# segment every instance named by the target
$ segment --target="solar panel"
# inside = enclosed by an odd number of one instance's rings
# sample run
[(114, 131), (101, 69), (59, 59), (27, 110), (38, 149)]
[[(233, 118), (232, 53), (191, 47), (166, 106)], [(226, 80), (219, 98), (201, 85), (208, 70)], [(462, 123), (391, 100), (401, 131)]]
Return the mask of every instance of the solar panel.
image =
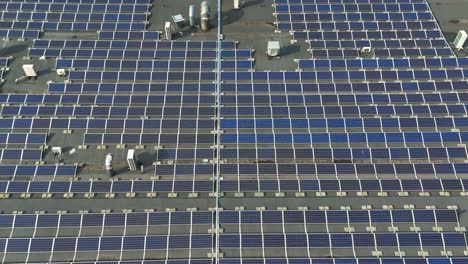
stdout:
[[(305, 234), (301, 236), (291, 233), (278, 235), (274, 234), (247, 234), (233, 235), (224, 233), (220, 235), (220, 245), (221, 249), (238, 248), (304, 248), (308, 246), (310, 248), (360, 248), (380, 246), (383, 248), (390, 246), (394, 246), (399, 245), (403, 248), (416, 246), (424, 248), (429, 247), (434, 247), (443, 248), (444, 243), (453, 234), (448, 234), (434, 233), (404, 233), (392, 234), (394, 241), (393, 245), (389, 245), (388, 237), (381, 237), (375, 234), (358, 234), (360, 233), (346, 234), (335, 233), (329, 234)], [(464, 240), (464, 236), (462, 235), (457, 237), (456, 241), (460, 242)], [(295, 242), (287, 244), (288, 241)], [(296, 240), (300, 237), (300, 240)]]
[[(132, 70), (136, 71), (139, 70), (144, 71), (146, 70), (159, 71), (212, 71), (215, 69), (215, 65), (214, 61), (204, 61), (202, 62), (194, 60), (176, 61), (166, 60), (168, 61), (160, 60), (127, 60), (123, 61), (115, 60), (91, 60), (79, 59), (75, 60), (71, 59), (60, 59), (56, 61), (56, 68), (63, 69), (71, 68), (91, 70), (95, 69), (116, 70)], [(252, 69), (252, 60), (224, 60), (221, 64), (222, 69), (226, 69), (248, 70)]]
[(158, 40), (160, 36), (160, 32), (154, 31), (99, 31), (98, 34), (98, 39), (103, 40)]
[(0, 150), (0, 162), (13, 161), (41, 161), (42, 159), (42, 150), (40, 149), (14, 149), (8, 148), (10, 149), (4, 149)]
[[(146, 236), (110, 237), (82, 237), (69, 239), (57, 238), (12, 238), (3, 240), (7, 245), (5, 252), (10, 253), (48, 252), (54, 251), (55, 252), (83, 252), (100, 250), (104, 251), (109, 250), (124, 250), (165, 249), (190, 249), (193, 242), (193, 248), (204, 249), (212, 248), (212, 235), (193, 234), (195, 235), (174, 235)], [(169, 243), (165, 242), (169, 239)]]
[[(193, 50), (189, 52), (182, 50), (138, 50), (116, 49), (79, 49), (75, 48), (71, 49), (45, 48), (31, 48), (29, 51), (29, 56), (34, 57), (39, 57), (43, 56), (50, 57), (56, 57), (82, 59), (131, 59), (151, 59), (158, 58), (162, 59), (187, 60), (193, 59), (212, 60), (216, 58), (216, 51), (212, 50)], [(247, 59), (253, 57), (253, 51), (246, 49), (238, 49), (234, 50), (226, 50), (221, 53), (221, 57), (224, 59), (234, 58)], [(111, 24), (114, 26), (117, 24), (113, 23)], [(141, 24), (137, 24), (138, 27)]]
[[(33, 48), (75, 49), (77, 48), (81, 50), (91, 49), (128, 50), (176, 50), (216, 50), (216, 41), (170, 41), (145, 39), (141, 41), (135, 40), (140, 38), (131, 36), (133, 37), (125, 39), (117, 39), (111, 38), (108, 40), (64, 40), (62, 41), (58, 40), (36, 39), (33, 44)], [(222, 49), (227, 51), (229, 50), (236, 49), (237, 43), (236, 41), (222, 41), (221, 44)], [(112, 32), (101, 32), (101, 34), (118, 34), (119, 32), (114, 31)], [(132, 34), (136, 34), (139, 32), (133, 32), (126, 32)], [(152, 32), (144, 31), (145, 35)]]

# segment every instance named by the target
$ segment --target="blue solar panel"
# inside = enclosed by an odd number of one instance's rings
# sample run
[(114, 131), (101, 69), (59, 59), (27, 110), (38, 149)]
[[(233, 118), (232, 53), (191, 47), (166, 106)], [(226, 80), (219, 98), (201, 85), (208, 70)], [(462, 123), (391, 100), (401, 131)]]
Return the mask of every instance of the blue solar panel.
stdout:
[[(291, 248), (296, 246), (301, 247), (318, 248), (356, 248), (375, 247), (376, 243), (385, 246), (389, 246), (388, 242), (388, 237), (377, 236), (376, 234), (369, 234), (359, 233), (347, 234), (334, 233), (330, 234), (305, 234), (301, 235), (289, 234), (282, 235), (270, 234), (242, 234), (238, 235), (230, 234), (220, 234), (220, 248), (236, 248), (240, 245), (244, 248), (282, 248), (286, 247)], [(431, 247), (443, 247), (443, 242), (452, 237), (450, 233), (446, 234), (434, 233), (400, 233), (393, 236), (401, 247), (410, 247), (414, 246)], [(455, 240), (463, 242), (463, 234)], [(291, 244), (286, 244), (288, 237)], [(262, 240), (264, 242), (262, 247)], [(399, 245), (395, 243), (394, 245)]]

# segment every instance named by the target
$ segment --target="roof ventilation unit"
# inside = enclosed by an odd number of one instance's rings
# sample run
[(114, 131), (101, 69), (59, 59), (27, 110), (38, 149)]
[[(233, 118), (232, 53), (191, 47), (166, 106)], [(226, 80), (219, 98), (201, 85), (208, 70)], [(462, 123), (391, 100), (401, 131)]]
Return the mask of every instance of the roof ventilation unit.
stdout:
[(267, 55), (271, 57), (274, 57), (279, 56), (280, 52), (280, 42), (278, 41), (268, 41), (267, 51)]
[(210, 6), (208, 2), (209, 1), (204, 1), (201, 3), (200, 18), (200, 25), (202, 30), (205, 31), (209, 30), (210, 26), (210, 18), (211, 14), (210, 10)]
[(193, 4), (189, 6), (189, 23), (192, 28), (194, 28), (196, 26), (195, 15), (195, 4), (194, 6)]
[(62, 148), (60, 147), (52, 147), (52, 153), (55, 155), (53, 156), (57, 155), (61, 155), (62, 153)]
[(131, 171), (136, 171), (137, 169), (137, 164), (138, 162), (135, 154), (135, 150), (133, 149), (129, 149), (127, 152), (127, 162)]
[(176, 22), (176, 25), (180, 28), (184, 26), (185, 20), (181, 14), (177, 14), (177, 15), (172, 16), (172, 18), (174, 22), (175, 24)]
[(57, 69), (56, 71), (57, 75), (62, 77), (66, 75), (66, 73), (65, 69)]
[(37, 78), (37, 73), (35, 69), (33, 64), (24, 64), (22, 67), (25, 74), (24, 76), (20, 77), (15, 80), (15, 83), (18, 83), (26, 80), (35, 79)]
[(243, 2), (242, 4), (241, 0), (234, 0), (233, 7), (233, 9), (241, 9)]
[(468, 36), (465, 30), (460, 30), (457, 35), (453, 43), (455, 46), (459, 51), (463, 49), (464, 44), (467, 39)]
[(172, 40), (172, 38), (171, 23), (169, 22), (165, 22), (165, 26), (164, 27), (166, 40)]
[(372, 52), (372, 48), (367, 46), (368, 47), (365, 47), (361, 48), (361, 53), (364, 54), (368, 54)]

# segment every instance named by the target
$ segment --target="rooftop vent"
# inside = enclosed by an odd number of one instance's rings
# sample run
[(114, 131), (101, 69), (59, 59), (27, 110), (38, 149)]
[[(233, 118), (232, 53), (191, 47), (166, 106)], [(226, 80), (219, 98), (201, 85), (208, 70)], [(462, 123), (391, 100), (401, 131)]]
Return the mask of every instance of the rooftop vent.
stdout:
[(465, 30), (460, 30), (457, 35), (453, 43), (455, 46), (459, 51), (463, 49), (464, 44), (467, 39), (468, 36)]
[(279, 56), (280, 52), (280, 42), (278, 41), (268, 41), (267, 51), (267, 55), (271, 57), (274, 57)]

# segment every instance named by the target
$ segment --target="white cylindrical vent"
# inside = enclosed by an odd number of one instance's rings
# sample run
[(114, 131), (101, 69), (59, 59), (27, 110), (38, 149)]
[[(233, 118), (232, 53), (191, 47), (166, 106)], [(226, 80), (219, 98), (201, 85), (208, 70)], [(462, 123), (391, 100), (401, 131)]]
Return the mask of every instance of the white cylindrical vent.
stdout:
[(195, 25), (195, 5), (190, 5), (189, 10), (189, 20), (190, 26), (194, 27)]
[(241, 6), (240, 1), (241, 0), (234, 0), (233, 8), (236, 9), (240, 9)]
[(210, 26), (210, 7), (208, 1), (203, 1), (201, 4), (200, 23), (201, 29), (205, 31), (209, 30)]
[(108, 153), (106, 156), (105, 163), (106, 170), (112, 170), (112, 167), (113, 157), (112, 153)]

